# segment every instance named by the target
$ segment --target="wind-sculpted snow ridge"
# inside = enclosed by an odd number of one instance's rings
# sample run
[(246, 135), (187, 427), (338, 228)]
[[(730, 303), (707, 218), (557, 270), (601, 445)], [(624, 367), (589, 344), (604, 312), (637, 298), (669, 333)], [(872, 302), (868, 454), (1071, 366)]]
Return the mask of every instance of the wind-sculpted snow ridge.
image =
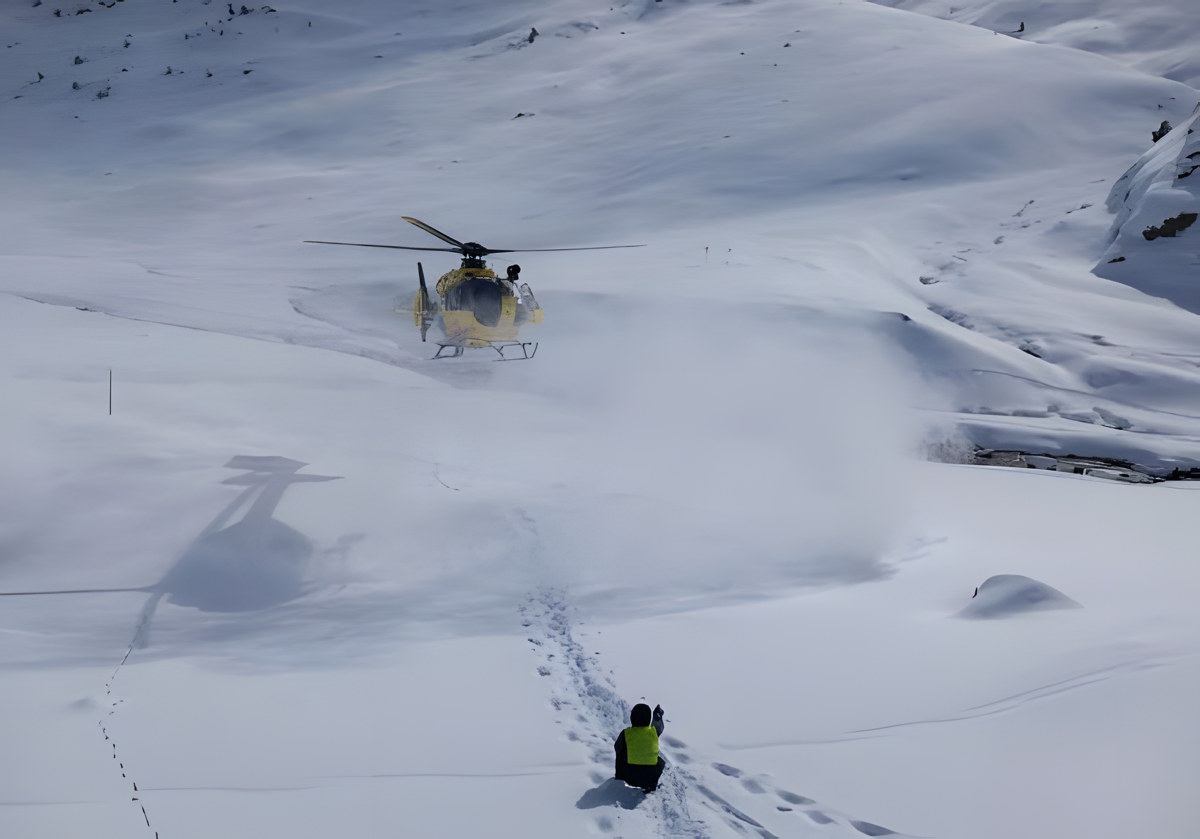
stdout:
[(614, 739), (627, 724), (629, 708), (610, 676), (604, 673), (596, 656), (588, 654), (573, 633), (571, 611), (565, 590), (541, 587), (519, 608), (529, 643), (540, 660), (536, 673), (551, 682), (551, 704), (568, 740), (586, 745), (591, 766), (589, 774), (595, 786), (579, 797), (577, 808), (595, 811), (595, 825), (599, 832), (693, 839), (729, 836), (754, 836), (769, 839), (785, 836), (904, 836), (870, 821), (846, 817), (808, 797), (775, 786), (767, 775), (755, 774), (722, 762), (700, 760), (692, 754), (685, 741), (666, 731), (660, 741), (662, 755), (668, 763), (657, 791), (647, 796), (612, 777)]
[(1029, 3), (1024, 0), (962, 0), (948, 4), (940, 0), (872, 0), (878, 4), (992, 30), (997, 33), (1038, 43), (1069, 47), (1110, 57), (1142, 71), (1195, 86), (1200, 84), (1200, 54), (1194, 48), (1194, 33), (1200, 24), (1200, 6), (1189, 0), (1159, 0), (1151, 3), (1133, 4), (1120, 0), (1074, 0), (1068, 3)]
[(1097, 275), (1130, 285), (1149, 294), (1165, 298), (1183, 308), (1200, 315), (1200, 225), (1195, 224), (1200, 213), (1200, 177), (1195, 174), (1200, 167), (1200, 104), (1191, 117), (1162, 136), (1115, 184), (1108, 197), (1107, 206), (1116, 216), (1111, 231), (1112, 243), (1094, 270)]

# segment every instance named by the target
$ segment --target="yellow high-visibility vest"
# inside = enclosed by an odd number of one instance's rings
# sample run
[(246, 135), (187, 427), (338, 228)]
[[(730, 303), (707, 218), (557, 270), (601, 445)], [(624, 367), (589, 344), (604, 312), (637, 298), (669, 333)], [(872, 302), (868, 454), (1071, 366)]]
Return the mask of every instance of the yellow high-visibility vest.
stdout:
[(659, 757), (658, 732), (651, 726), (637, 727), (630, 726), (624, 732), (628, 763), (632, 765), (656, 765)]

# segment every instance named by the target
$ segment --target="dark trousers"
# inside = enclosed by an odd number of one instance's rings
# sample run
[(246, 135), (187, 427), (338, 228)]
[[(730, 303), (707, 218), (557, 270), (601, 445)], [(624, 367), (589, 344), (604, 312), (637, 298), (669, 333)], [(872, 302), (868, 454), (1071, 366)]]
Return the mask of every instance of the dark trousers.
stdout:
[(652, 792), (656, 789), (665, 765), (663, 758), (659, 757), (656, 765), (645, 765), (622, 763), (617, 766), (616, 777), (628, 784), (642, 789), (647, 792)]

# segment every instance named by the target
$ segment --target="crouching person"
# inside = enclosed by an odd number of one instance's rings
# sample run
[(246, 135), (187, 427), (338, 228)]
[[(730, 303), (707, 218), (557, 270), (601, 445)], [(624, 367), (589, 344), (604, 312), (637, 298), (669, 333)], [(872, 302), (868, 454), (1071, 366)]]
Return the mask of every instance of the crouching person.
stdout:
[(656, 789), (665, 764), (659, 753), (658, 739), (664, 728), (662, 706), (656, 706), (652, 712), (648, 705), (640, 703), (633, 707), (630, 716), (631, 725), (620, 733), (615, 742), (615, 777), (631, 786), (638, 787), (649, 793)]

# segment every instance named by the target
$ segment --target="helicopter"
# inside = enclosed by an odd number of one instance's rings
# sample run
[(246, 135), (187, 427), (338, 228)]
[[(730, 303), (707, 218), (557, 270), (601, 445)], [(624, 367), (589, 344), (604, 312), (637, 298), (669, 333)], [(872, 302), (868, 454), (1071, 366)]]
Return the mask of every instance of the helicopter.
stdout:
[[(485, 247), (475, 242), (462, 242), (413, 217), (401, 216), (403, 220), (446, 242), (452, 247), (422, 247), (398, 245), (305, 240), (306, 243), (409, 250), (454, 252), (461, 255), (461, 266), (442, 275), (435, 285), (437, 300), (432, 299), (427, 287), (421, 262), (417, 263), (419, 286), (413, 301), (413, 318), (424, 342), (431, 326), (436, 325), (443, 336), (432, 359), (462, 356), (466, 348), (491, 348), (500, 356), (499, 360), (526, 360), (534, 357), (539, 344), (519, 338), (520, 327), (528, 323), (537, 324), (543, 321), (544, 313), (528, 284), (520, 281), (520, 265), (509, 265), (503, 278), (487, 267), (484, 257), (497, 253), (568, 251), (640, 247), (644, 245), (620, 245), (562, 248), (497, 249)], [(513, 356), (504, 355), (507, 350), (513, 350)]]

